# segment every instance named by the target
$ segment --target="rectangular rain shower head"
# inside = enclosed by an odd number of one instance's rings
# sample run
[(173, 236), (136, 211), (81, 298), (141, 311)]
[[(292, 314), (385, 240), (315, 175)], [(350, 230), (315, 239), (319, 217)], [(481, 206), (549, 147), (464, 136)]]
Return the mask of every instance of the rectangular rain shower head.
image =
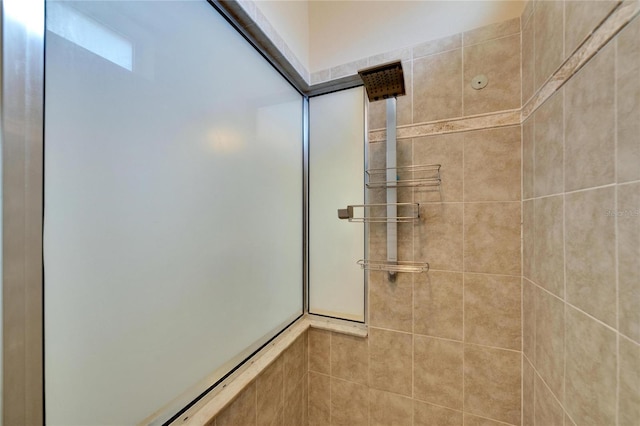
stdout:
[(368, 95), (369, 101), (375, 101), (405, 95), (405, 86), (401, 61), (396, 61), (360, 70), (358, 72), (364, 83)]

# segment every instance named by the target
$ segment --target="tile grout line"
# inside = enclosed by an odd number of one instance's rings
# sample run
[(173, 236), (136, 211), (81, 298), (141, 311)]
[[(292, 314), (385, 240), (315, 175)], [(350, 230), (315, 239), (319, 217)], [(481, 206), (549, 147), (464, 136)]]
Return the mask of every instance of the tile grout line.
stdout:
[[(616, 311), (616, 372), (615, 419), (616, 425), (619, 425), (620, 397), (620, 380), (621, 376), (620, 355), (620, 310), (619, 255), (618, 243), (619, 239), (619, 219), (616, 215), (614, 223), (614, 237), (615, 245), (614, 249), (615, 265), (615, 281)], [(614, 138), (614, 182), (618, 183), (618, 169), (617, 165), (618, 153), (618, 76), (618, 60), (619, 56), (618, 47), (618, 40), (617, 37), (612, 41), (614, 53), (614, 85), (613, 90), (614, 102)], [(618, 189), (616, 185), (614, 192), (614, 209), (618, 209)]]

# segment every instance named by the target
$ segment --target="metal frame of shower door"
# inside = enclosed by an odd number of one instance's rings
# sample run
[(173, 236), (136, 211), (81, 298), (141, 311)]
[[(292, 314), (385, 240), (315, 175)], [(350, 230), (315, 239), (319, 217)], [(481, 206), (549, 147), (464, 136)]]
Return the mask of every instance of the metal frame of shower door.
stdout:
[(2, 276), (3, 308), (2, 317), (3, 347), (3, 421), (5, 425), (36, 425), (44, 423), (43, 265), (42, 244), (43, 217), (44, 81), (44, 0), (3, 0), (1, 4), (2, 62), (2, 91), (1, 118), (3, 219), (2, 256), (3, 267)]

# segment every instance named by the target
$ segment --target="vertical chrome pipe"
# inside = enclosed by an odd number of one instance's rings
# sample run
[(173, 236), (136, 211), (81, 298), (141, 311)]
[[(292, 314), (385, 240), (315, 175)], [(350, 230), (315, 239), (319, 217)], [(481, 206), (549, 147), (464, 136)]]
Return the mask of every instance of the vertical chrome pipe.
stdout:
[[(396, 136), (396, 97), (386, 99), (386, 160), (387, 174), (386, 178), (387, 182), (395, 182), (397, 179)], [(387, 219), (387, 261), (392, 262), (397, 262), (397, 239), (398, 225), (395, 219)], [(398, 216), (397, 209), (397, 188), (394, 186), (388, 186), (386, 191), (387, 213), (387, 218), (395, 218)], [(389, 272), (389, 277), (391, 281), (395, 280), (396, 272)]]

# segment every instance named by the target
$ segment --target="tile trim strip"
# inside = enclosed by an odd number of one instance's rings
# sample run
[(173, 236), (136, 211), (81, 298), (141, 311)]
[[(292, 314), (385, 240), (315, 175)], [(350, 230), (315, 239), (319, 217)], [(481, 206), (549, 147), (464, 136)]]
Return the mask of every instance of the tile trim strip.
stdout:
[(244, 366), (224, 381), (208, 396), (196, 404), (172, 424), (176, 425), (193, 426), (206, 424), (222, 412), (248, 386), (291, 345), (305, 332), (310, 328), (322, 329), (364, 338), (368, 335), (368, 329), (366, 325), (343, 320), (326, 318), (307, 314), (298, 320), (247, 362)]
[[(397, 139), (404, 139), (493, 128), (503, 127), (522, 124), (548, 99), (567, 82), (597, 53), (630, 22), (640, 14), (640, 0), (627, 0), (619, 5), (564, 62), (536, 93), (519, 109), (490, 113), (481, 115), (464, 117), (402, 126), (397, 127)], [(386, 130), (382, 129), (369, 131), (369, 142), (383, 142), (386, 138)]]

